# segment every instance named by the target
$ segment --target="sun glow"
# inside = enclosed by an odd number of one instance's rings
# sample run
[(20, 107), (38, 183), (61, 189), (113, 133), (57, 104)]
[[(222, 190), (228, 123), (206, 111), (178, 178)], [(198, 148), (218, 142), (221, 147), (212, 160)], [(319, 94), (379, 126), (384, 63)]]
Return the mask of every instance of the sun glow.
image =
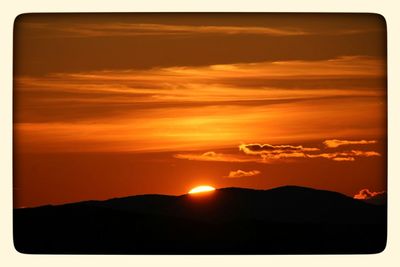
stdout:
[(206, 185), (200, 185), (202, 186), (198, 186), (192, 189), (187, 193), (191, 194), (195, 194), (205, 192), (214, 191), (215, 189), (214, 187)]

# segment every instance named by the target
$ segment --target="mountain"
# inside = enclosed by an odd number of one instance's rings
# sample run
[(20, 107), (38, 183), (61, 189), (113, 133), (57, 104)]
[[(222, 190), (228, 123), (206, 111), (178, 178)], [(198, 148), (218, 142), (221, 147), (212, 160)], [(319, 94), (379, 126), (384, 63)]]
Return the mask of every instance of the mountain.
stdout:
[(17, 250), (23, 253), (70, 254), (278, 254), (375, 253), (384, 250), (386, 242), (386, 205), (375, 205), (356, 200), (339, 193), (296, 186), (285, 186), (268, 190), (258, 190), (239, 188), (222, 188), (212, 192), (193, 195), (170, 196), (162, 195), (143, 195), (112, 199), (104, 201), (88, 201), (55, 206), (45, 206), (34, 208), (14, 209), (14, 243)]

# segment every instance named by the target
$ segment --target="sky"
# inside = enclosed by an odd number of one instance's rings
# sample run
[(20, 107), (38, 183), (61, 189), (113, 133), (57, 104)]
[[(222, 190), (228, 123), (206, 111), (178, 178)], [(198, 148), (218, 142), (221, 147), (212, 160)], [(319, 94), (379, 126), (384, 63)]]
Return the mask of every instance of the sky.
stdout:
[(123, 14), (28, 14), (19, 16), (14, 23), (14, 207), (26, 207), (145, 194), (182, 195), (197, 185), (267, 189), (285, 185), (295, 185), (336, 191), (355, 198), (367, 198), (386, 191), (387, 133), (386, 92), (386, 26), (383, 18), (373, 14), (252, 14), (129, 13)]

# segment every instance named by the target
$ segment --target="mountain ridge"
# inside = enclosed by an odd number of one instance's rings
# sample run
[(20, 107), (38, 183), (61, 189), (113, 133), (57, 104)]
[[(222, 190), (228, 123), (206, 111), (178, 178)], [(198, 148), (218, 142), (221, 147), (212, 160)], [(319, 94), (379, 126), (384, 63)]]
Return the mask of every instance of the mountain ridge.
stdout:
[[(111, 198), (99, 200), (86, 200), (71, 202), (56, 204), (49, 204), (27, 207), (13, 208), (18, 210), (21, 209), (32, 209), (46, 207), (55, 207), (68, 205), (83, 204), (97, 203), (118, 200), (125, 200), (135, 198), (146, 197), (144, 198), (151, 197), (169, 198), (178, 197), (182, 197), (190, 195), (189, 193), (179, 195), (159, 194), (145, 194), (131, 195)], [(344, 196), (345, 197), (352, 198), (348, 196), (339, 192), (323, 189), (317, 189), (308, 187), (293, 185), (286, 185), (267, 189), (241, 188), (243, 187), (228, 187), (218, 188), (214, 191), (242, 191), (254, 192), (256, 191), (261, 192), (270, 191), (291, 189), (304, 190), (316, 191), (332, 193)], [(368, 202), (369, 201), (359, 200), (357, 201)]]
[(386, 240), (386, 206), (379, 206), (359, 201), (336, 192), (295, 186), (285, 186), (266, 190), (234, 188), (224, 188), (205, 193), (175, 196), (151, 194), (117, 198), (101, 201), (88, 201), (52, 206), (43, 206), (35, 208), (14, 209), (14, 243), (17, 250), (26, 253), (31, 253), (156, 254), (242, 254), (321, 253), (376, 253), (384, 248)]

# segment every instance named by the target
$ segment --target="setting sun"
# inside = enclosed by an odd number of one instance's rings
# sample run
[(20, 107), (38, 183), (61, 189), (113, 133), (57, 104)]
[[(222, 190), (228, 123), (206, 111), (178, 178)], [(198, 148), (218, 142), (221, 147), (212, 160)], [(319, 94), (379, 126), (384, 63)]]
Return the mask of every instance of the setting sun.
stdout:
[(203, 186), (198, 186), (192, 189), (187, 193), (192, 194), (193, 194), (205, 192), (214, 191), (215, 189), (214, 187), (206, 185), (201, 185)]
[(388, 216), (388, 112), (388, 33), (392, 29), (380, 13), (245, 13), (145, 13), (127, 12), (123, 13), (24, 13), (13, 19), (13, 58), (12, 82), (8, 87), (8, 103), (13, 106), (7, 125), (12, 126), (13, 142), (8, 148), (15, 167), (11, 174), (13, 245), (18, 252), (28, 254), (188, 255), (357, 254), (376, 254), (385, 251)]

